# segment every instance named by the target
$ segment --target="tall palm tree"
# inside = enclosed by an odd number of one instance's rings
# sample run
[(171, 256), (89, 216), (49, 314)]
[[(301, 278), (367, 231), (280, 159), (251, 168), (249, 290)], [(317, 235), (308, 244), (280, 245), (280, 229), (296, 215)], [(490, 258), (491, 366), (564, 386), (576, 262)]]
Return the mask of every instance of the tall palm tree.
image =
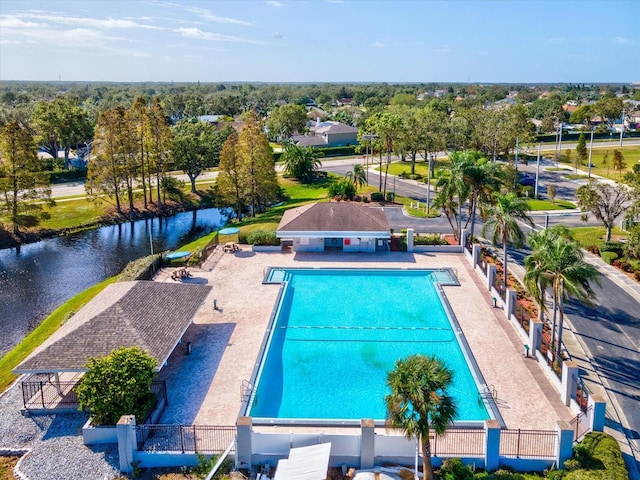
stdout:
[(365, 169), (363, 168), (361, 164), (355, 164), (352, 171), (348, 171), (345, 176), (353, 183), (356, 188), (361, 188), (367, 185), (367, 178)]
[(560, 359), (564, 316), (564, 301), (569, 298), (574, 298), (588, 305), (596, 295), (591, 287), (591, 281), (600, 284), (599, 273), (596, 268), (584, 261), (584, 253), (578, 243), (561, 236), (556, 236), (538, 248), (534, 253), (537, 258), (537, 269), (550, 278), (553, 291), (554, 302), (558, 311), (558, 330), (555, 357), (558, 363)]
[(486, 207), (487, 220), (482, 230), (484, 237), (487, 231), (492, 231), (492, 244), (497, 245), (500, 241), (503, 251), (504, 285), (507, 285), (507, 250), (509, 242), (517, 248), (524, 246), (525, 235), (520, 225), (521, 221), (533, 227), (533, 222), (528, 214), (530, 208), (527, 202), (513, 193), (503, 194), (497, 192), (494, 196), (495, 204)]
[[(456, 221), (456, 226), (453, 228), (455, 237), (460, 239), (462, 205), (466, 202), (469, 196), (470, 190), (469, 186), (465, 178), (465, 172), (469, 166), (471, 159), (466, 152), (458, 152), (456, 151), (451, 153), (449, 163), (443, 174), (438, 180), (437, 186), (441, 189), (435, 201), (435, 207), (443, 207), (445, 204), (451, 206), (455, 203), (458, 212), (451, 212)], [(453, 226), (452, 219), (448, 217), (449, 223)], [(457, 196), (457, 202), (453, 199)]]
[(434, 431), (436, 435), (441, 435), (453, 421), (457, 413), (457, 409), (454, 398), (446, 394), (452, 381), (453, 373), (441, 360), (434, 356), (412, 355), (404, 359), (400, 359), (396, 361), (394, 369), (387, 374), (387, 384), (391, 391), (385, 398), (388, 420), (391, 427), (403, 430), (408, 439), (416, 438), (420, 441), (423, 464), (423, 475), (426, 480), (433, 480), (433, 469), (431, 461), (430, 431)]

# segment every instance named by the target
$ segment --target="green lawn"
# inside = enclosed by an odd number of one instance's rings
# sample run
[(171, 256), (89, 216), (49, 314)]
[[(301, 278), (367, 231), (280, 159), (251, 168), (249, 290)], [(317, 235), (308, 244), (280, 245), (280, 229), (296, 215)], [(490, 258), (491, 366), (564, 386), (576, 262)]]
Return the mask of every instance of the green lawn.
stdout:
[[(632, 166), (636, 163), (640, 161), (640, 146), (605, 147), (594, 145), (593, 153), (591, 163), (596, 166), (591, 168), (591, 173), (609, 178), (615, 180), (620, 180), (625, 172), (631, 171)], [(619, 171), (613, 169), (613, 150), (618, 150), (623, 153), (626, 169)], [(573, 163), (569, 161), (566, 149), (563, 148), (563, 152), (561, 161), (568, 167), (573, 167)], [(603, 164), (605, 153), (608, 153), (608, 159), (607, 166)], [(586, 172), (587, 168), (586, 164), (580, 168)], [(587, 149), (589, 147), (587, 138)], [(575, 150), (571, 153), (575, 154)]]
[[(575, 227), (570, 229), (575, 239), (579, 242), (582, 247), (586, 249), (591, 246), (594, 245), (600, 246), (605, 243), (605, 238), (606, 230), (604, 226), (588, 226), (584, 227)], [(612, 239), (623, 237), (626, 237), (626, 233), (621, 230), (617, 227), (614, 227), (612, 234)]]
[(537, 199), (531, 199), (526, 201), (531, 209), (531, 211), (561, 210), (566, 209), (575, 209), (576, 205), (570, 202), (566, 201), (557, 201), (554, 203), (550, 201)]

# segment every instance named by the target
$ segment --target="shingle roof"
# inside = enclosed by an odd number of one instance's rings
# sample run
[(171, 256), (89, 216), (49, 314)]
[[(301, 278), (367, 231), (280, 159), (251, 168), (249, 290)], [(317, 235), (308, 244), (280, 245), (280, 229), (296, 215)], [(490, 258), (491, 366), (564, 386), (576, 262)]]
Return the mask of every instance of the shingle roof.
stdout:
[(376, 209), (350, 202), (331, 202), (329, 203), (316, 203), (290, 209), (285, 212), (278, 227), (278, 232), (373, 232), (389, 232), (389, 225), (386, 216), (382, 210)]
[(106, 355), (118, 347), (139, 346), (155, 358), (159, 369), (164, 364), (210, 292), (211, 286), (201, 285), (136, 281), (112, 284), (107, 287), (69, 320), (53, 335), (15, 369), (14, 373), (71, 372), (86, 371), (85, 365), (89, 359)]
[(298, 135), (292, 137), (292, 139), (296, 145), (301, 147), (312, 146), (326, 146), (327, 142), (325, 138), (321, 136)]
[(354, 127), (338, 122), (332, 121), (325, 121), (327, 122), (322, 122), (318, 125), (309, 129), (317, 135), (328, 134), (351, 133), (357, 133), (358, 129)]

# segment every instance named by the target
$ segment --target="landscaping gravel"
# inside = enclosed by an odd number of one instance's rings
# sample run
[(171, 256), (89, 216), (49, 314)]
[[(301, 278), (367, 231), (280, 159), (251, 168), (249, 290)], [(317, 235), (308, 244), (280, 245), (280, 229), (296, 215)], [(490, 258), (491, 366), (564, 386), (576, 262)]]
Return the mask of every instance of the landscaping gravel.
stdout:
[(21, 449), (31, 450), (20, 462), (20, 470), (24, 476), (22, 480), (109, 480), (118, 476), (118, 458), (117, 445), (102, 445), (90, 448), (82, 443), (82, 426), (87, 419), (82, 412), (75, 413), (34, 416), (23, 416), (20, 411), (22, 407), (22, 394), (19, 381), (0, 396), (0, 450)]

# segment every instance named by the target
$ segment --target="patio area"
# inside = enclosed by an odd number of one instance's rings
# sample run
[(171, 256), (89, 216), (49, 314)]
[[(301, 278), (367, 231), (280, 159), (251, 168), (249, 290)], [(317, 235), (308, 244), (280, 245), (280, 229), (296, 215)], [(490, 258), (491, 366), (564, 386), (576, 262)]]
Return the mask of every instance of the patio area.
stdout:
[[(391, 253), (376, 254), (316, 253), (253, 253), (248, 246), (242, 246), (239, 251), (216, 258), (216, 267), (209, 271), (207, 263), (200, 269), (190, 268), (191, 276), (183, 281), (212, 286), (212, 291), (183, 337), (184, 348), (176, 348), (158, 378), (167, 382), (169, 405), (161, 419), (162, 423), (214, 425), (234, 425), (239, 414), (243, 382), (249, 381), (258, 358), (265, 331), (278, 294), (279, 285), (263, 285), (262, 280), (267, 267), (416, 268), (452, 268), (457, 274), (461, 286), (443, 287), (446, 295), (469, 344), (486, 383), (495, 387), (497, 405), (508, 429), (554, 429), (558, 420), (570, 421), (576, 414), (560, 402), (560, 396), (536, 361), (523, 355), (523, 343), (515, 329), (502, 315), (500, 311), (491, 307), (491, 297), (478, 288), (479, 280), (462, 254), (427, 254)], [(155, 281), (172, 281), (169, 273), (160, 271)]]

